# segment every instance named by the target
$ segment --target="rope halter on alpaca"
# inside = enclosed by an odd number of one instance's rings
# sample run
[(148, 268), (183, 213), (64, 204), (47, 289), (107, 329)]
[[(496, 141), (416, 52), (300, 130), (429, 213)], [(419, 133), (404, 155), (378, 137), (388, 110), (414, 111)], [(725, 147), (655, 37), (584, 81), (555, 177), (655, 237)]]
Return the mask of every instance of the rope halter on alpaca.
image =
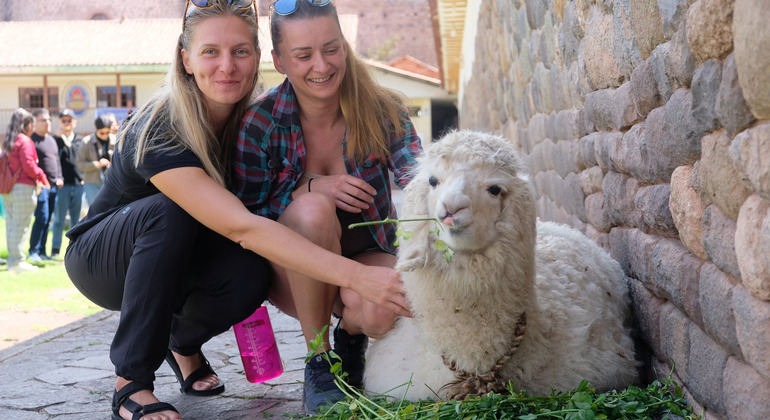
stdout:
[(523, 312), (518, 319), (515, 329), (511, 347), (503, 355), (491, 369), (488, 373), (482, 375), (469, 373), (458, 369), (456, 362), (448, 360), (446, 356), (442, 355), (443, 363), (453, 372), (457, 379), (443, 386), (441, 389), (447, 389), (448, 393), (447, 398), (461, 400), (470, 395), (480, 396), (492, 392), (500, 392), (505, 390), (506, 380), (499, 375), (499, 371), (508, 361), (513, 354), (520, 346), (523, 340), (526, 329), (526, 312)]

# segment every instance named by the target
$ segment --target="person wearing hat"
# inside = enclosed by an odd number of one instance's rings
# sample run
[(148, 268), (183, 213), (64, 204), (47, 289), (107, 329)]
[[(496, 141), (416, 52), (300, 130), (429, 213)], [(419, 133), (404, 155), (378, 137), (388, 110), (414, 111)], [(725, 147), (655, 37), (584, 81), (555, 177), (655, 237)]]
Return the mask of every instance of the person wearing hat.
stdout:
[(69, 226), (74, 226), (80, 219), (83, 195), (83, 172), (77, 168), (77, 153), (83, 143), (83, 137), (74, 132), (77, 125), (77, 117), (74, 111), (68, 108), (64, 108), (59, 113), (60, 128), (59, 135), (55, 136), (58, 146), (63, 178), (63, 186), (58, 190), (54, 213), (51, 257), (58, 257), (60, 250), (67, 213), (70, 217)]
[(100, 115), (95, 120), (95, 124), (96, 132), (84, 138), (82, 147), (78, 150), (77, 157), (77, 168), (83, 172), (83, 186), (87, 204), (90, 206), (97, 194), (103, 184), (104, 178), (110, 166), (111, 158), (114, 152), (116, 140), (115, 136), (111, 134), (111, 127), (112, 123), (107, 115)]

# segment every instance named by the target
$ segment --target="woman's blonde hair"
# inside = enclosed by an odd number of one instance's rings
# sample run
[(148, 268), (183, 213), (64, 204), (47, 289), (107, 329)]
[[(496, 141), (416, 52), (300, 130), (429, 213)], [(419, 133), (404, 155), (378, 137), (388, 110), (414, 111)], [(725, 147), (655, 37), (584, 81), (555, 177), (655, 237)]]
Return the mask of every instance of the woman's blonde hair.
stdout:
[[(259, 53), (258, 28), (254, 7), (241, 9), (233, 2), (219, 1), (209, 8), (198, 8), (191, 6), (185, 19), (184, 28), (178, 40), (172, 65), (167, 74), (164, 87), (137, 111), (138, 115), (129, 119), (119, 134), (119, 144), (121, 148), (126, 135), (135, 124), (143, 124), (134, 156), (134, 162), (137, 166), (149, 151), (170, 151), (186, 149), (190, 150), (200, 159), (207, 174), (220, 184), (226, 186), (229, 180), (230, 158), (234, 141), (238, 133), (241, 121), (250, 103), (257, 84), (258, 72), (255, 72), (251, 96), (247, 95), (236, 104), (220, 138), (209, 122), (207, 105), (193, 75), (187, 73), (183, 64), (182, 50), (189, 47), (198, 24), (211, 17), (234, 16), (241, 18), (253, 32), (255, 52)], [(260, 54), (255, 54), (256, 61)]]
[[(382, 86), (374, 80), (367, 66), (355, 53), (343, 35), (344, 45), (347, 51), (346, 70), (340, 88), (340, 108), (347, 124), (347, 155), (358, 162), (362, 162), (371, 154), (381, 158), (389, 157), (390, 151), (389, 132), (394, 131), (399, 136), (405, 132), (403, 116), (406, 112), (405, 97), (396, 91)], [(324, 6), (314, 6), (310, 2), (297, 0), (296, 10), (288, 15), (280, 15), (273, 10), (271, 17), (271, 34), (273, 50), (277, 53), (282, 37), (280, 25), (284, 20), (310, 19), (322, 16), (333, 16), (342, 34), (336, 7), (331, 2)]]

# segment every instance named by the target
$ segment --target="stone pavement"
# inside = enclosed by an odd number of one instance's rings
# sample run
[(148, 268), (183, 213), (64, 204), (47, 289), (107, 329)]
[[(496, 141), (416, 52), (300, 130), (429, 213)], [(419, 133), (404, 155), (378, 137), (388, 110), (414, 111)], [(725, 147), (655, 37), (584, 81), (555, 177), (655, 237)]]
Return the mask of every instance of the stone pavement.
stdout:
[[(109, 419), (115, 376), (113, 366), (109, 359), (109, 347), (120, 316), (117, 312), (103, 311), (0, 351), (0, 420), (33, 420), (54, 419), (58, 420)], [(246, 380), (232, 329), (214, 338), (203, 346), (203, 351), (214, 369), (227, 386), (225, 392), (217, 396), (207, 397), (187, 396), (179, 392), (179, 385), (171, 369), (165, 362), (156, 373), (155, 394), (161, 401), (169, 402), (177, 408), (186, 420), (221, 419), (233, 420), (263, 418), (270, 415), (302, 416), (301, 385), (303, 374), (305, 347), (298, 321), (268, 306), (279, 349), (284, 365), (284, 374), (273, 380), (259, 384), (252, 384)]]

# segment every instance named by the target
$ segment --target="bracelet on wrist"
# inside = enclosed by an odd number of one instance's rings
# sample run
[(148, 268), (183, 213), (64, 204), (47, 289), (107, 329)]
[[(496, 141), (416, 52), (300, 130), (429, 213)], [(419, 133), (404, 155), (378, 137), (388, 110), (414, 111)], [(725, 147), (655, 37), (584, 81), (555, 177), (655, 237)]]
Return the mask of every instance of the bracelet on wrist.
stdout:
[(311, 192), (311, 186), (312, 180), (315, 178), (310, 178), (307, 185), (307, 192)]

